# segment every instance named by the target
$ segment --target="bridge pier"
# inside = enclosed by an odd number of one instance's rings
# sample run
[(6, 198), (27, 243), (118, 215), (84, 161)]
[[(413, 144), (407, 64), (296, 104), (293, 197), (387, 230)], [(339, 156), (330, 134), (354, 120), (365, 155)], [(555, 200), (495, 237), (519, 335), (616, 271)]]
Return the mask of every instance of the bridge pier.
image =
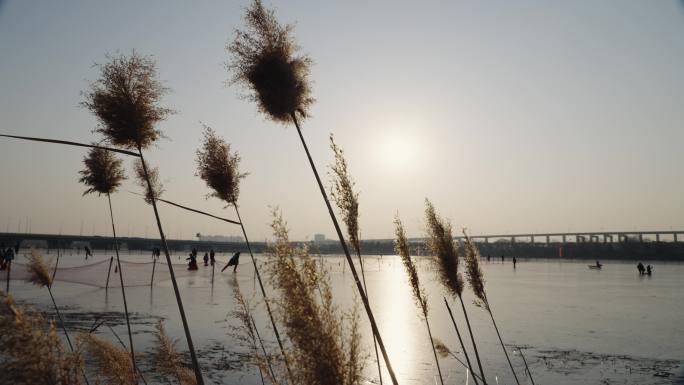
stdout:
[(674, 242), (676, 242), (674, 243), (678, 242), (678, 235), (675, 231), (675, 233), (673, 233)]
[(641, 233), (639, 233), (638, 238), (639, 238), (639, 242), (643, 242), (643, 234)]
[(531, 235), (530, 238), (531, 244), (534, 245), (535, 243), (535, 239), (533, 235)]
[(658, 233), (656, 233), (656, 242), (660, 242), (660, 234)]
[(562, 243), (566, 243), (566, 235), (562, 235)]
[(550, 237), (548, 234), (546, 237), (546, 243), (547, 245), (550, 244)]

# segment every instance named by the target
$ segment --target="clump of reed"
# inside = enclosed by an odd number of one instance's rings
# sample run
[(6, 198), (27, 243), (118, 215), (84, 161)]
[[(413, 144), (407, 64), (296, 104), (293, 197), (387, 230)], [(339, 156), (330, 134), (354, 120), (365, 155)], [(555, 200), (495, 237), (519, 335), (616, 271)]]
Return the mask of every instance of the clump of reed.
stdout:
[[(364, 263), (360, 246), (359, 207), (359, 193), (353, 189), (355, 184), (349, 172), (347, 163), (343, 149), (335, 143), (332, 133), (330, 136), (330, 147), (333, 152), (334, 158), (334, 162), (329, 166), (332, 174), (332, 181), (331, 196), (341, 213), (343, 221), (347, 230), (347, 234), (350, 243), (354, 249), (357, 255), (361, 269), (363, 285), (367, 298), (368, 296), (368, 288), (366, 283)], [(375, 335), (373, 335), (373, 339), (380, 385), (383, 383), (380, 362)]]
[(0, 346), (2, 346), (2, 373), (0, 382), (9, 384), (24, 385), (44, 384), (51, 385), (80, 385), (83, 366), (83, 361), (79, 351), (68, 352), (64, 351), (54, 323), (47, 320), (43, 315), (23, 306), (16, 304), (11, 296), (0, 291)]
[[(438, 277), (443, 286), (452, 296), (457, 297), (460, 301), (469, 332), (482, 380), (486, 385), (486, 380), (472, 330), (462, 296), (464, 285), (462, 276), (458, 270), (459, 264), (459, 256), (452, 233), (452, 228), (450, 223), (442, 218), (437, 214), (433, 204), (426, 198), (425, 221), (426, 221), (427, 241), (427, 245), (433, 256), (434, 264), (438, 273)], [(444, 300), (449, 312), (461, 346), (469, 366), (471, 372), (474, 372), (459, 330), (445, 296)]]
[(116, 157), (113, 152), (100, 148), (92, 148), (83, 160), (85, 168), (80, 171), (81, 177), (79, 181), (89, 187), (82, 195), (93, 193), (103, 194), (107, 196), (117, 264), (117, 268), (120, 282), (130, 347), (131, 371), (130, 375), (137, 379), (137, 371), (135, 359), (135, 355), (124, 281), (120, 260), (118, 243), (111, 199), (111, 194), (115, 192), (125, 178), (121, 160)]
[(402, 222), (397, 214), (394, 221), (395, 227), (395, 252), (400, 256), (408, 276), (410, 285), (412, 289), (414, 299), (421, 311), (427, 330), (440, 380), (440, 384), (444, 385), (444, 381), (439, 363), (438, 355), (431, 331), (429, 322), (427, 297), (424, 292), (421, 286), (417, 270), (411, 258), (407, 239)]
[(138, 374), (128, 352), (123, 348), (115, 345), (109, 341), (97, 337), (91, 333), (82, 333), (77, 336), (77, 345), (83, 346), (85, 351), (95, 362), (98, 368), (98, 378), (97, 383), (100, 383), (103, 379), (105, 384), (112, 385), (134, 385), (138, 383)]
[(200, 368), (173, 268), (168, 247), (156, 203), (156, 199), (161, 193), (159, 181), (155, 172), (147, 167), (142, 150), (148, 148), (164, 135), (156, 126), (168, 117), (173, 111), (161, 105), (162, 98), (169, 91), (158, 78), (156, 64), (152, 57), (139, 55), (134, 50), (130, 55), (121, 54), (107, 57), (107, 63), (98, 65), (100, 72), (99, 79), (91, 83), (88, 91), (84, 92), (85, 99), (82, 104), (95, 115), (99, 123), (96, 132), (101, 133), (106, 141), (114, 145), (138, 151), (139, 163), (135, 168), (138, 176), (145, 180), (146, 201), (152, 205), (175, 296), (192, 360), (197, 384), (204, 385)]
[(274, 11), (265, 9), (260, 0), (255, 0), (246, 11), (244, 18), (246, 29), (237, 31), (234, 41), (227, 47), (233, 58), (227, 67), (233, 75), (232, 82), (242, 85), (250, 91), (249, 98), (256, 102), (260, 111), (273, 121), (286, 124), (290, 121), (294, 124), (343, 249), (360, 296), (393, 384), (397, 384), (396, 378), (362, 284), (357, 273), (340, 227), (301, 130), (298, 118), (308, 117), (308, 110), (314, 101), (311, 95), (311, 89), (308, 77), (311, 59), (304, 55), (297, 55), (298, 47), (292, 35), (292, 26), (279, 24)]
[(236, 212), (257, 278), (264, 303), (280, 349), (288, 374), (290, 373), (289, 363), (285, 355), (284, 347), (265, 290), (261, 276), (260, 270), (256, 262), (237, 203), (240, 190), (240, 181), (249, 174), (240, 172), (239, 167), (241, 159), (237, 152), (232, 152), (229, 144), (212, 129), (205, 125), (204, 129), (202, 146), (196, 151), (197, 173), (212, 191), (208, 196), (217, 198), (232, 206)]
[(180, 385), (196, 385), (197, 382), (192, 370), (183, 364), (181, 356), (176, 349), (175, 343), (166, 333), (164, 326), (163, 321), (159, 321), (157, 325), (156, 342), (156, 351), (154, 357), (154, 361), (157, 372), (161, 375), (167, 377), (167, 379), (172, 378), (177, 381)]
[(270, 251), (269, 273), (273, 287), (279, 292), (278, 305), (278, 313), (293, 349), (288, 355), (292, 368), (292, 379), (296, 384), (309, 385), (359, 385), (366, 358), (361, 351), (360, 335), (358, 331), (358, 315), (355, 309), (350, 313), (341, 313), (333, 303), (333, 294), (327, 273), (306, 250), (293, 247), (290, 243), (286, 223), (278, 211), (274, 210), (271, 226), (275, 240)]
[(165, 191), (163, 184), (161, 180), (158, 167), (149, 167), (148, 165), (144, 165), (142, 160), (139, 159), (134, 162), (134, 170), (137, 184), (145, 191), (144, 196), (145, 203), (151, 204), (162, 196)]

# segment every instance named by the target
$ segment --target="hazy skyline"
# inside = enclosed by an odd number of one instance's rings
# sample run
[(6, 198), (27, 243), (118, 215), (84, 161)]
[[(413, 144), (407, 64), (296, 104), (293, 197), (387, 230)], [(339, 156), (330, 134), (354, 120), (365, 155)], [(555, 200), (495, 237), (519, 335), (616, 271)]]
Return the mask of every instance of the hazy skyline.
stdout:
[[(311, 72), (315, 102), (303, 129), (321, 173), (332, 158), (327, 139), (331, 132), (345, 151), (360, 194), (361, 238), (390, 238), (393, 216), (398, 209), (410, 237), (421, 236), (425, 196), (458, 228), (466, 226), (474, 233), (503, 233), (684, 228), (683, 110), (684, 90), (684, 12), (679, 1), (638, 1), (402, 2), (305, 2), (265, 1), (282, 22), (296, 22), (295, 37), (315, 62)], [(269, 205), (281, 206), (294, 239), (312, 239), (315, 232), (333, 236), (333, 229), (294, 129), (266, 121), (251, 102), (238, 98), (242, 91), (225, 83), (230, 77), (224, 66), (229, 57), (225, 49), (241, 19), (247, 1), (163, 2), (38, 2), (0, 1), (0, 113), (3, 133), (47, 137), (87, 142), (97, 140), (94, 117), (80, 105), (81, 93), (98, 74), (92, 63), (105, 61), (105, 53), (136, 51), (156, 57), (160, 77), (172, 90), (164, 103), (178, 112), (158, 127), (169, 137), (149, 152), (149, 159), (159, 169), (166, 188), (164, 198), (220, 214), (223, 206), (216, 199), (204, 200), (208, 190), (195, 173), (195, 152), (201, 141), (202, 122), (215, 128), (242, 156), (241, 170), (251, 173), (242, 184), (240, 202), (247, 232), (256, 241), (269, 237)], [(15, 231), (19, 222), (30, 218), (32, 232), (79, 233), (109, 234), (106, 201), (95, 196), (80, 197), (85, 187), (77, 182), (85, 151), (61, 146), (0, 139), (0, 231)], [(140, 191), (130, 178), (112, 199), (120, 235), (157, 236), (151, 207), (125, 190)], [(191, 238), (195, 233), (237, 235), (240, 229), (162, 205), (160, 209), (167, 236)], [(126, 160), (127, 174), (132, 179), (131, 160)]]

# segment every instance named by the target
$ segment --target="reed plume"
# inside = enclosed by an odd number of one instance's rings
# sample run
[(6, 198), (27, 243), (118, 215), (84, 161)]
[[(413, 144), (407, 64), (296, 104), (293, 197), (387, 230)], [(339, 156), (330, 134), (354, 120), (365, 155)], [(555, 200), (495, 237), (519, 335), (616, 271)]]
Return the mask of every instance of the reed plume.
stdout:
[[(440, 281), (444, 287), (451, 295), (456, 297), (460, 300), (473, 347), (480, 372), (483, 381), (486, 385), (486, 380), (468, 317), (462, 297), (463, 287), (463, 278), (458, 270), (459, 264), (459, 257), (457, 249), (454, 243), (451, 224), (442, 218), (437, 214), (433, 204), (426, 198), (426, 205), (425, 216), (427, 235), (427, 245), (433, 256), (433, 260), (438, 272)], [(471, 372), (473, 371), (472, 366), (459, 330), (455, 321), (452, 316), (453, 324)], [(449, 308), (445, 297), (445, 305)]]
[(50, 273), (48, 264), (44, 260), (42, 255), (36, 250), (32, 249), (28, 257), (28, 262), (27, 267), (29, 274), (28, 282), (36, 285), (40, 287), (46, 287), (49, 289), (52, 284), (52, 277)]
[(398, 214), (397, 214), (394, 221), (395, 227), (395, 252), (400, 256), (408, 276), (410, 285), (413, 292), (413, 296), (421, 311), (427, 330), (429, 339), (432, 349), (441, 384), (444, 385), (444, 382), (440, 366), (436, 347), (434, 343), (429, 323), (427, 297), (423, 292), (420, 282), (417, 270), (410, 255), (408, 243), (404, 228)]
[(108, 341), (97, 337), (90, 333), (82, 333), (77, 336), (78, 345), (85, 346), (85, 351), (96, 363), (98, 370), (98, 383), (103, 380), (107, 385), (134, 385), (138, 383), (138, 377), (136, 369), (133, 365), (128, 352), (125, 348), (119, 347)]
[(97, 66), (100, 71), (100, 78), (91, 84), (88, 91), (84, 93), (85, 100), (82, 104), (98, 118), (99, 126), (95, 131), (101, 133), (108, 142), (125, 148), (137, 150), (140, 160), (134, 169), (140, 180), (144, 180), (147, 202), (152, 205), (176, 300), (192, 360), (196, 380), (199, 385), (204, 385), (201, 371), (197, 357), (172, 264), (169, 250), (156, 203), (156, 199), (162, 191), (157, 173), (148, 169), (142, 151), (157, 141), (163, 134), (156, 126), (168, 117), (174, 111), (160, 105), (163, 96), (169, 91), (158, 78), (156, 64), (152, 57), (139, 55), (134, 51), (128, 55), (107, 56), (108, 62)]
[(327, 273), (306, 250), (293, 247), (290, 243), (286, 224), (280, 213), (274, 209), (271, 226), (275, 240), (270, 251), (269, 273), (273, 286), (280, 294), (278, 301), (278, 312), (292, 346), (292, 352), (288, 355), (291, 359), (293, 379), (295, 384), (310, 385), (353, 385), (360, 384), (365, 358), (360, 349), (360, 335), (358, 331), (358, 316), (355, 310), (350, 314), (343, 314), (333, 305), (333, 294)]
[[(485, 282), (482, 271), (479, 266), (479, 251), (464, 229), (463, 233), (465, 238), (465, 246), (466, 274), (471, 287), (480, 304), (486, 309), (489, 314), (496, 331), (499, 341), (515, 380), (518, 385), (520, 384), (516, 373), (511, 362), (506, 348), (504, 344), (497, 325), (493, 316), (492, 310), (485, 291)], [(526, 369), (533, 383), (534, 381), (528, 367)]]
[(171, 378), (175, 379), (179, 385), (196, 385), (197, 383), (192, 370), (183, 364), (180, 354), (176, 351), (175, 342), (166, 333), (163, 322), (160, 320), (156, 327), (157, 328), (156, 339), (156, 350), (154, 358), (155, 366), (158, 373), (168, 378), (167, 381)]
[(125, 178), (121, 160), (116, 157), (113, 153), (107, 150), (99, 148), (92, 148), (83, 160), (85, 167), (80, 173), (82, 177), (78, 180), (89, 188), (82, 194), (97, 193), (100, 195), (105, 194), (108, 200), (113, 237), (120, 283), (129, 340), (131, 365), (132, 372), (130, 376), (137, 381), (137, 372), (133, 342), (122, 268), (120, 261), (118, 244), (111, 200), (111, 194), (115, 192)]
[(2, 346), (2, 374), (0, 382), (4, 384), (25, 385), (45, 384), (50, 385), (82, 385), (81, 377), (83, 361), (79, 351), (66, 353), (57, 334), (55, 324), (47, 320), (43, 315), (23, 306), (16, 304), (11, 296), (0, 291), (0, 346)]
[(357, 273), (340, 227), (301, 130), (298, 118), (308, 117), (308, 108), (313, 104), (308, 77), (311, 59), (303, 55), (295, 56), (298, 48), (292, 36), (292, 26), (280, 26), (273, 11), (265, 9), (260, 0), (254, 0), (251, 7), (246, 10), (245, 20), (246, 30), (236, 30), (236, 37), (228, 47), (228, 51), (232, 54), (232, 60), (227, 67), (233, 74), (233, 83), (241, 84), (252, 92), (247, 96), (256, 102), (260, 111), (273, 121), (285, 124), (290, 121), (294, 124), (343, 249), (357, 288), (393, 384), (398, 383), (362, 284)]
[(290, 369), (280, 334), (274, 319), (268, 298), (265, 291), (261, 276), (260, 270), (256, 262), (239, 210), (237, 202), (240, 189), (240, 181), (249, 174), (239, 172), (240, 157), (237, 152), (232, 152), (229, 144), (209, 127), (205, 125), (202, 147), (197, 150), (197, 173), (212, 191), (208, 197), (215, 197), (234, 207), (256, 274), (263, 299), (289, 376)]
[[(343, 149), (335, 143), (332, 133), (330, 136), (330, 147), (334, 155), (334, 162), (329, 166), (332, 173), (332, 181), (331, 196), (341, 213), (343, 221), (346, 227), (349, 240), (357, 255), (361, 269), (363, 285), (366, 294), (368, 297), (368, 288), (366, 283), (364, 262), (361, 253), (360, 245), (359, 212), (358, 192), (354, 191), (354, 182), (349, 172), (347, 163)], [(379, 355), (375, 335), (373, 335), (373, 343), (376, 359), (380, 385), (383, 381)]]
[(144, 199), (146, 203), (150, 204), (160, 198), (165, 191), (159, 175), (159, 171), (158, 167), (150, 167), (146, 164), (147, 170), (143, 165), (143, 160), (136, 160), (134, 163), (134, 169), (137, 184), (145, 191), (144, 195)]

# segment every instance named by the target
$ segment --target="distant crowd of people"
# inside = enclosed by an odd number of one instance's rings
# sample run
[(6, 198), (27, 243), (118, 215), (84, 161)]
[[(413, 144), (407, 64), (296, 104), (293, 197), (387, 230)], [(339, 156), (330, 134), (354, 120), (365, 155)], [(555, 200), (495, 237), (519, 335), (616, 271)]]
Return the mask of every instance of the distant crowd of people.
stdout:
[(16, 254), (18, 254), (20, 246), (18, 242), (14, 247), (8, 247), (6, 248), (4, 243), (0, 245), (0, 270), (4, 270), (8, 269), (14, 259)]
[(640, 275), (651, 275), (653, 271), (653, 267), (650, 264), (645, 267), (644, 266), (640, 261), (637, 265), (637, 268)]
[[(186, 260), (188, 261), (188, 270), (198, 270), (198, 266), (197, 262), (198, 252), (194, 247)], [(210, 266), (214, 266), (216, 262), (215, 257), (215, 252), (212, 248), (210, 251), (206, 252), (203, 257), (203, 262), (205, 267)], [(240, 252), (236, 252), (231, 258), (228, 263), (221, 271), (225, 270), (228, 266), (234, 266), (233, 272), (236, 272), (237, 267), (239, 263)], [(156, 249), (157, 257), (160, 249)], [(155, 255), (155, 251), (153, 251), (153, 256)]]

